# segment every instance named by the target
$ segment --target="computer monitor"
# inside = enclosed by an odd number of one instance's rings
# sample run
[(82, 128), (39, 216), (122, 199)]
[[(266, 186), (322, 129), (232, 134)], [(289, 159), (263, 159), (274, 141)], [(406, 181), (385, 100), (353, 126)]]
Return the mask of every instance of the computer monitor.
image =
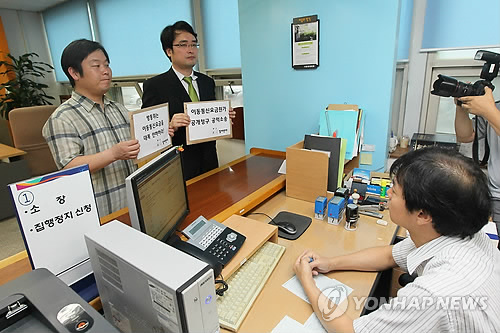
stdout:
[(179, 152), (174, 148), (171, 149), (161, 154), (137, 170), (126, 178), (126, 188), (129, 213), (132, 225), (135, 229), (139, 230), (148, 235), (164, 242), (175, 232), (178, 226), (185, 218), (189, 212), (189, 208), (186, 187), (183, 175), (182, 161)]

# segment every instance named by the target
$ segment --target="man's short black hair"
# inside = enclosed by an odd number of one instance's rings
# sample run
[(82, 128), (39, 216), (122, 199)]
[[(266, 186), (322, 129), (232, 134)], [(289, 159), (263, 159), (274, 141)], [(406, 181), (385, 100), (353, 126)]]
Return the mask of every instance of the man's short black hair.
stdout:
[(411, 212), (420, 210), (431, 215), (434, 228), (440, 235), (465, 237), (474, 235), (487, 223), (491, 212), (491, 194), (488, 187), (488, 179), (476, 163), (454, 150), (434, 147), (412, 151), (404, 155), (395, 161), (391, 167), (390, 172), (401, 187), (407, 210)]
[(162, 47), (163, 50), (169, 59), (171, 60), (167, 53), (166, 49), (173, 49), (173, 42), (175, 38), (179, 32), (187, 32), (193, 35), (197, 40), (197, 35), (190, 24), (184, 21), (177, 21), (177, 22), (164, 28), (160, 36)]
[(74, 41), (67, 45), (62, 54), (61, 59), (61, 65), (64, 72), (68, 78), (73, 88), (75, 84), (74, 80), (68, 71), (70, 67), (74, 69), (83, 77), (83, 72), (81, 64), (84, 59), (90, 54), (97, 50), (101, 50), (104, 54), (109, 64), (109, 57), (106, 51), (102, 45), (98, 42), (92, 41), (85, 39), (80, 39)]

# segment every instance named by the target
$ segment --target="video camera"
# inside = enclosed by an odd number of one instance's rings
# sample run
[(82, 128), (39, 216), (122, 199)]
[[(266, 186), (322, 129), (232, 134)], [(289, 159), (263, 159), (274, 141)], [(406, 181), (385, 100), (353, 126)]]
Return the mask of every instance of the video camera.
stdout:
[(487, 86), (493, 90), (495, 89), (494, 85), (490, 82), (498, 75), (500, 64), (500, 54), (483, 50), (478, 50), (474, 58), (476, 60), (481, 60), (486, 62), (483, 66), (480, 77), (483, 80), (477, 80), (474, 84), (461, 82), (456, 79), (455, 78), (439, 74), (437, 79), (433, 84), (433, 90), (430, 94), (446, 97), (452, 97), (475, 96), (484, 95), (485, 91), (483, 88)]

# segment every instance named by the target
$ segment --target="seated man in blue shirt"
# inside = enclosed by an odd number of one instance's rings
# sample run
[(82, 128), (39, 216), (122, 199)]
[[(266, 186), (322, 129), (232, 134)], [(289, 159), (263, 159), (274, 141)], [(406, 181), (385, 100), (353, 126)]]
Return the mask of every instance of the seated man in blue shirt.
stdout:
[[(490, 195), (487, 177), (476, 164), (455, 151), (437, 148), (427, 148), (407, 153), (394, 162), (390, 170), (393, 177), (393, 187), (388, 191), (390, 215), (393, 222), (409, 230), (410, 237), (392, 246), (376, 247), (337, 257), (325, 257), (309, 250), (299, 256), (294, 266), (294, 270), (311, 302), (313, 309), (327, 331), (348, 332), (496, 332), (500, 326), (500, 254), (486, 234), (481, 229), (488, 221), (490, 214)], [(347, 300), (336, 307), (316, 286), (312, 276), (322, 273), (344, 270), (375, 271), (385, 270), (397, 266), (417, 276), (415, 280), (398, 291), (397, 297), (370, 314), (354, 320), (345, 313)]]

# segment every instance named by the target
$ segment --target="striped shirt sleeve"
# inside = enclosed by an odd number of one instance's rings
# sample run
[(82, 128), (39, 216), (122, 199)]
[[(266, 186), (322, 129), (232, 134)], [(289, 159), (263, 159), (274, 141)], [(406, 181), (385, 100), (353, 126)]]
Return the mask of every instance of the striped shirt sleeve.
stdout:
[(399, 242), (393, 246), (392, 253), (394, 259), (397, 265), (403, 269), (403, 270), (408, 271), (407, 259), (409, 252), (416, 248), (413, 242), (410, 237), (408, 237), (402, 241)]
[(380, 306), (378, 310), (354, 320), (353, 324), (355, 333), (367, 332), (371, 333), (378, 332), (441, 332), (450, 330), (445, 309), (438, 309), (426, 300), (431, 300), (429, 292), (417, 285), (413, 284), (409, 284), (398, 291), (398, 296), (390, 300), (390, 302)]

